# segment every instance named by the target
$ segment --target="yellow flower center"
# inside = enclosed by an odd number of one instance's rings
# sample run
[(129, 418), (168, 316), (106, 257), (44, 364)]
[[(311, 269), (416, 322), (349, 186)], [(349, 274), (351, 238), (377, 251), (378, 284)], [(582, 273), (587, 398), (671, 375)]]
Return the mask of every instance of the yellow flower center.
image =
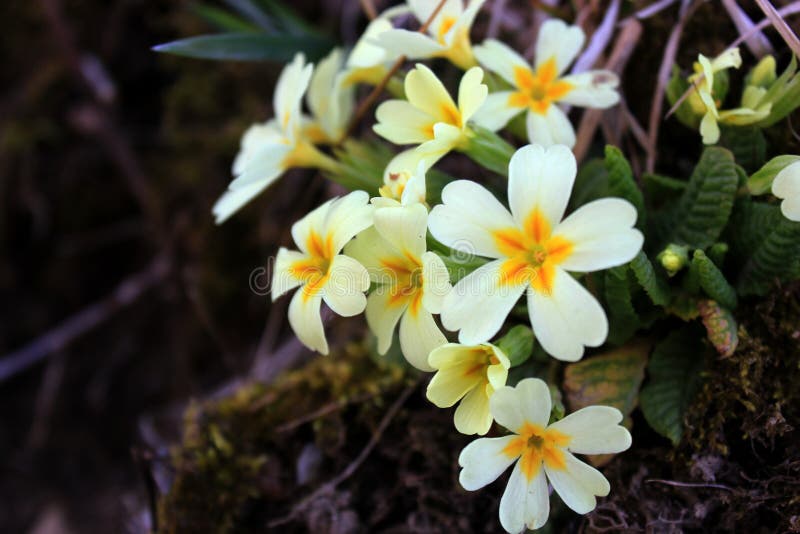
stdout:
[(551, 294), (555, 271), (555, 266), (565, 260), (573, 252), (573, 243), (559, 236), (552, 236), (552, 227), (539, 209), (534, 209), (526, 220), (523, 229), (511, 228), (495, 231), (493, 236), (498, 249), (508, 258), (502, 263), (500, 285), (516, 285), (528, 283), (537, 291), (547, 294)]
[(525, 67), (515, 66), (513, 71), (516, 84), (519, 91), (512, 93), (507, 104), (514, 107), (527, 107), (532, 111), (543, 115), (548, 111), (550, 104), (561, 99), (574, 88), (572, 84), (558, 79), (555, 58), (551, 57), (534, 72)]
[(408, 309), (415, 317), (421, 308), (424, 282), (422, 265), (418, 258), (409, 253), (402, 255), (382, 259), (381, 264), (384, 269), (383, 276), (387, 279), (380, 281), (389, 286), (390, 294), (388, 303), (390, 307), (408, 304)]
[(306, 301), (318, 293), (326, 284), (330, 276), (330, 268), (332, 260), (335, 255), (333, 249), (332, 236), (330, 235), (323, 239), (319, 234), (312, 230), (307, 239), (306, 246), (308, 257), (294, 262), (290, 268), (291, 274), (304, 282), (302, 289), (302, 298)]
[(515, 438), (502, 450), (509, 458), (520, 458), (520, 466), (523, 473), (529, 481), (533, 480), (538, 474), (543, 462), (549, 469), (562, 470), (567, 466), (564, 451), (570, 441), (571, 437), (555, 429), (542, 427), (526, 421)]

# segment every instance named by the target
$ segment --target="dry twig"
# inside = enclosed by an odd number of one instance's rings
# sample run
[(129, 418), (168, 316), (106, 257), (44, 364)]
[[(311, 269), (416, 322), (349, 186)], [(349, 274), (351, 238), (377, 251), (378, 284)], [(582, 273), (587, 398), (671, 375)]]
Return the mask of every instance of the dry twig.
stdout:
[(759, 7), (771, 22), (786, 43), (792, 50), (796, 56), (800, 56), (800, 41), (780, 14), (768, 0), (755, 0)]

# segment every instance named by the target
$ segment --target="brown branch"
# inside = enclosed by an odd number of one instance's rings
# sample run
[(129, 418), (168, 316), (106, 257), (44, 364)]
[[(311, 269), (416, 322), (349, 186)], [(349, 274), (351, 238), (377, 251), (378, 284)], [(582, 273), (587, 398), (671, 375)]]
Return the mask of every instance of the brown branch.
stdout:
[(370, 20), (374, 20), (377, 16), (377, 11), (374, 4), (373, 0), (360, 0), (362, 8)]
[[(359, 105), (346, 131), (336, 144), (341, 145), (354, 131), (357, 126), (384, 90), (390, 80), (406, 60), (406, 56), (401, 55), (392, 66), (380, 82)], [(417, 32), (422, 33), (426, 32), (430, 25), (441, 10), (447, 0), (440, 0), (440, 2)]]
[(331, 492), (340, 484), (354, 474), (379, 442), (383, 434), (403, 405), (419, 384), (419, 379), (412, 384), (407, 386), (386, 412), (369, 441), (356, 458), (338, 475), (329, 481), (323, 484), (293, 507), (291, 512), (287, 516), (274, 520), (268, 524), (268, 528), (273, 528), (288, 523), (298, 516), (305, 508), (321, 496)]
[(296, 428), (306, 423), (310, 422), (340, 410), (352, 404), (365, 401), (376, 396), (378, 392), (368, 392), (349, 399), (345, 399), (329, 403), (314, 411), (276, 427), (275, 432), (282, 433)]
[(29, 368), (52, 354), (64, 349), (78, 338), (109, 319), (118, 311), (134, 302), (144, 293), (163, 280), (170, 271), (170, 263), (166, 256), (160, 255), (153, 260), (147, 268), (121, 282), (112, 293), (105, 298), (87, 307), (23, 347), (7, 355), (0, 359), (0, 383)]
[(645, 483), (657, 483), (676, 487), (691, 488), (699, 488), (720, 489), (730, 491), (734, 491), (733, 488), (720, 484), (698, 483), (680, 482), (661, 479), (646, 479)]
[(755, 0), (759, 7), (771, 22), (786, 43), (792, 50), (796, 56), (800, 57), (800, 40), (770, 2), (767, 0)]

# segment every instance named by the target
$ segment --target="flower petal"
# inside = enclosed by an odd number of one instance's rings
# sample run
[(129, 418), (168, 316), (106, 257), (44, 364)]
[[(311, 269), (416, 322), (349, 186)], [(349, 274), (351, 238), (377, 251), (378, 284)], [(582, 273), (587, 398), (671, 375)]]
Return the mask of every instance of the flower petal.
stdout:
[(496, 438), (482, 438), (474, 440), (463, 449), (459, 456), (458, 462), (462, 469), (459, 475), (459, 481), (463, 488), (469, 491), (474, 491), (483, 487), (497, 479), (517, 458), (502, 451), (518, 436), (510, 435)]
[[(439, 10), (430, 27), (434, 29), (438, 30), (443, 17), (450, 17), (457, 18), (462, 15), (463, 7), (462, 0), (446, 0), (444, 4)], [(423, 24), (428, 20), (438, 6), (438, 2), (432, 2), (429, 0), (408, 0), (408, 4), (411, 10), (420, 23)]]
[(418, 369), (428, 372), (433, 370), (428, 361), (428, 356), (432, 350), (446, 343), (447, 340), (436, 324), (430, 312), (420, 309), (415, 312), (409, 307), (400, 322), (399, 338), (402, 352), (409, 363)]
[(229, 190), (236, 190), (246, 186), (266, 183), (270, 184), (289, 168), (287, 164), (286, 159), (293, 147), (282, 142), (271, 144), (266, 144), (248, 154), (246, 161), (240, 164), (242, 171), (229, 185)]
[(563, 469), (554, 468), (545, 463), (545, 471), (552, 486), (567, 506), (577, 513), (585, 514), (593, 510), (596, 506), (596, 496), (606, 496), (610, 491), (610, 486), (606, 478), (596, 469), (580, 461), (567, 451), (562, 451), (566, 465)]
[(518, 432), (526, 422), (545, 427), (549, 421), (552, 403), (550, 392), (545, 382), (535, 378), (529, 378), (521, 381), (514, 387), (507, 386), (499, 388), (495, 391), (490, 400), (490, 409), (494, 420), (507, 429), (513, 432)]
[(526, 109), (509, 105), (509, 99), (513, 93), (510, 91), (501, 91), (489, 94), (484, 103), (476, 112), (472, 118), (473, 122), (492, 131), (496, 131), (504, 127), (510, 120)]
[(336, 254), (356, 235), (372, 225), (374, 208), (369, 202), (369, 195), (364, 191), (354, 191), (342, 197), (334, 200), (325, 219), (325, 233), (332, 236), (332, 248)]
[(492, 234), (498, 230), (516, 226), (510, 213), (491, 193), (482, 186), (474, 182), (465, 180), (458, 180), (448, 184), (442, 191), (443, 204), (433, 207), (429, 217), (429, 230), (436, 239), (451, 248), (472, 254), (496, 258), (503, 257)]
[(292, 274), (291, 267), (295, 262), (307, 259), (307, 256), (299, 252), (286, 249), (285, 247), (281, 247), (276, 257), (273, 271), (273, 275), (271, 287), (271, 297), (273, 302), (278, 298), (287, 292), (301, 285), (303, 281)]
[(421, 257), (423, 268), (422, 274), (423, 286), (423, 291), (422, 304), (425, 309), (432, 313), (436, 314), (440, 313), (443, 306), (445, 297), (452, 289), (450, 281), (449, 273), (442, 259), (435, 252), (425, 252)]
[(347, 59), (347, 66), (350, 68), (368, 68), (383, 64), (394, 59), (395, 54), (388, 54), (386, 49), (375, 44), (374, 40), (382, 33), (393, 29), (391, 21), (386, 18), (378, 17), (369, 23), (364, 32), (351, 51)]
[(373, 290), (367, 299), (366, 309), (365, 313), (368, 325), (377, 338), (377, 346), (379, 354), (383, 355), (388, 351), (392, 343), (394, 330), (401, 316), (406, 310), (408, 305), (407, 301), (400, 303), (394, 302), (392, 298), (394, 294), (390, 285), (382, 285)]
[(389, 284), (394, 281), (393, 275), (381, 260), (401, 255), (399, 251), (382, 237), (373, 226), (360, 233), (345, 246), (344, 253), (355, 259), (367, 269), (371, 280), (379, 284)]
[(455, 411), (454, 418), (454, 422), (456, 430), (461, 433), (467, 435), (474, 435), (472, 434), (485, 435), (489, 430), (493, 420), (489, 408), (489, 398), (486, 392), (487, 384), (481, 383), (466, 394)]
[(284, 143), (285, 136), (277, 126), (275, 118), (263, 123), (252, 124), (245, 132), (242, 137), (240, 150), (234, 160), (232, 168), (233, 175), (237, 176), (243, 173), (246, 168), (247, 164), (253, 157), (259, 153), (261, 148), (266, 145), (275, 145)]
[(436, 348), (429, 353), (428, 362), (430, 366), (437, 371), (429, 383), (426, 394), (427, 398), (439, 408), (448, 408), (452, 406), (472, 390), (479, 386), (482, 380), (479, 373), (471, 372), (478, 362), (476, 356), (482, 356), (483, 352), (477, 352), (474, 347), (451, 343), (447, 343)]
[(273, 183), (280, 175), (273, 176), (271, 180), (267, 180), (249, 185), (235, 190), (228, 190), (217, 200), (212, 209), (216, 224), (221, 224), (251, 200), (257, 196)]
[(459, 330), (459, 341), (464, 344), (471, 345), (486, 342), (499, 331), (511, 310), (525, 290), (526, 284), (514, 284), (502, 283), (502, 259), (483, 265), (459, 281), (445, 298), (440, 318), (445, 328), (452, 331)]
[(292, 62), (283, 69), (274, 89), (273, 103), (275, 115), (278, 125), (283, 131), (292, 135), (295, 129), (299, 127), (301, 106), (302, 99), (308, 87), (313, 71), (313, 64), (305, 64), (305, 56), (301, 53), (297, 53)]
[(515, 68), (524, 70), (531, 73), (531, 67), (525, 59), (509, 46), (497, 40), (492, 39), (488, 39), (481, 44), (474, 47), (473, 52), (478, 61), (486, 68), (499, 75), (507, 82), (513, 86), (517, 87), (517, 79), (515, 75)]
[(558, 265), (567, 271), (588, 272), (600, 270), (623, 264), (633, 259), (641, 249), (644, 239), (642, 233), (633, 227), (637, 217), (637, 211), (631, 203), (619, 198), (603, 198), (585, 204), (565, 219), (554, 229), (553, 234), (569, 241), (572, 245), (571, 253)]
[(619, 424), (623, 418), (622, 413), (615, 408), (607, 406), (587, 406), (548, 426), (567, 435), (571, 438), (568, 447), (571, 452), (582, 454), (601, 454), (618, 453), (628, 449), (632, 443), (632, 439), (628, 430)]
[(572, 125), (565, 113), (555, 104), (549, 106), (544, 115), (533, 111), (529, 111), (526, 118), (526, 127), (530, 143), (535, 143), (547, 146), (557, 144), (562, 144), (571, 148), (575, 145), (576, 139), (576, 135)]
[(549, 514), (549, 494), (544, 471), (540, 468), (532, 480), (528, 480), (522, 470), (521, 463), (517, 462), (501, 499), (499, 513), (501, 525), (507, 532), (515, 534), (520, 533), (528, 529), (537, 529), (542, 527), (547, 521)]
[(438, 122), (449, 123), (454, 114), (458, 114), (458, 109), (443, 84), (429, 68), (420, 63), (405, 76), (405, 90), (408, 101), (417, 108), (436, 118)]
[(579, 26), (570, 26), (558, 19), (549, 19), (541, 25), (536, 45), (536, 61), (535, 65), (537, 69), (551, 58), (555, 58), (557, 75), (562, 74), (575, 58), (583, 46), (586, 37)]
[(788, 219), (796, 222), (800, 221), (800, 195), (796, 195), (789, 198), (784, 199), (781, 204), (780, 208), (783, 215)]
[(324, 302), (336, 313), (344, 317), (351, 317), (364, 311), (366, 304), (366, 299), (364, 292), (368, 290), (370, 285), (370, 280), (368, 272), (359, 262), (352, 258), (344, 255), (337, 255), (332, 260), (329, 272), (329, 278), (322, 291)]
[(420, 261), (422, 255), (426, 250), (426, 242), (428, 213), (424, 206), (420, 204), (394, 208), (377, 208), (374, 213), (374, 225), (379, 234), (404, 256)]
[(464, 125), (470, 119), (486, 100), (488, 93), (488, 87), (482, 83), (484, 71), (479, 67), (471, 67), (464, 75), (460, 81), (458, 95), (458, 108), (461, 115), (461, 120)]
[(550, 295), (532, 289), (528, 290), (528, 306), (532, 327), (537, 340), (545, 350), (555, 358), (565, 361), (578, 361), (583, 355), (585, 346), (597, 347), (604, 342), (608, 333), (608, 323), (604, 310), (593, 296), (578, 282), (560, 268), (556, 268), (552, 288)]
[(398, 145), (423, 143), (433, 137), (433, 126), (436, 119), (405, 101), (401, 100), (389, 100), (381, 104), (376, 111), (376, 118), (377, 122), (372, 128), (378, 135)]
[(299, 250), (307, 254), (309, 253), (307, 245), (313, 233), (319, 235), (325, 232), (325, 220), (333, 203), (336, 199), (334, 198), (327, 201), (310, 212), (292, 225), (291, 232), (293, 239)]
[(446, 48), (434, 39), (419, 32), (402, 29), (392, 29), (379, 34), (373, 42), (385, 49), (391, 54), (396, 56), (403, 55), (410, 59), (422, 59), (434, 57), (442, 55)]
[(785, 199), (791, 196), (796, 196), (800, 195), (800, 160), (785, 167), (778, 172), (773, 181), (771, 191), (774, 196), (781, 199)]
[(543, 216), (552, 228), (556, 226), (562, 218), (568, 202), (577, 171), (576, 162), (572, 152), (564, 146), (556, 145), (545, 148), (539, 145), (528, 145), (517, 150), (511, 159), (509, 166), (508, 199), (517, 227), (523, 227), (533, 212), (537, 212)]
[(323, 327), (320, 310), (322, 298), (319, 294), (308, 298), (302, 289), (295, 292), (288, 309), (288, 317), (290, 325), (300, 341), (311, 350), (315, 350), (323, 354), (328, 354), (328, 346)]
[(558, 100), (560, 102), (583, 107), (604, 109), (615, 105), (619, 102), (620, 96), (616, 89), (619, 84), (619, 78), (614, 72), (606, 70), (593, 70), (565, 77), (561, 80), (570, 84), (573, 88)]

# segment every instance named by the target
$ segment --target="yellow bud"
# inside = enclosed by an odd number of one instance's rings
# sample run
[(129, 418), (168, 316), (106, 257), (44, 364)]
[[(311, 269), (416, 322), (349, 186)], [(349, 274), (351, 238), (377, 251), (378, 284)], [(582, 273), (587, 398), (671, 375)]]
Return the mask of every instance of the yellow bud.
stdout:
[(766, 87), (772, 84), (776, 79), (776, 63), (775, 58), (771, 55), (767, 55), (751, 70), (748, 85), (763, 87)]
[(670, 244), (656, 257), (670, 276), (672, 276), (688, 264), (688, 248), (685, 246)]

